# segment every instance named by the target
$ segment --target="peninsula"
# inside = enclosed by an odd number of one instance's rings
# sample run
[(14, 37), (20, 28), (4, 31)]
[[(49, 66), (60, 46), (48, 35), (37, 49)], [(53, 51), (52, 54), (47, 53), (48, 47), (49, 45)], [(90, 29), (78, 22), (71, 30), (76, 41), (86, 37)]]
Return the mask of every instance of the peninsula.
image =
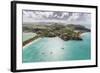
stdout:
[(30, 24), (26, 25), (28, 24), (23, 24), (23, 32), (28, 32), (26, 33), (30, 32), (38, 34), (36, 36), (29, 39), (23, 42), (23, 46), (24, 45), (30, 42), (30, 41), (34, 41), (33, 40), (38, 38), (39, 37), (58, 37), (65, 41), (70, 40), (81, 40), (83, 39), (79, 36), (83, 33), (86, 32), (90, 32), (90, 29), (85, 27), (86, 26), (84, 26), (77, 24), (78, 25), (72, 24), (67, 24), (67, 25), (60, 23), (51, 23), (53, 24), (49, 23), (48, 25), (42, 24)]

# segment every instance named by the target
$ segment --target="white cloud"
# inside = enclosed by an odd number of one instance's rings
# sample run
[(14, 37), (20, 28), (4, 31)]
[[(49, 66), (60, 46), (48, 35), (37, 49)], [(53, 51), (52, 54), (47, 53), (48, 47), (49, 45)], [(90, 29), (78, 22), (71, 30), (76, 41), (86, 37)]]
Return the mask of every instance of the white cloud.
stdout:
[(36, 11), (35, 13), (38, 15), (43, 17), (44, 16), (48, 18), (50, 15), (53, 15), (53, 12), (46, 12)]
[(69, 17), (67, 21), (77, 20), (79, 17), (79, 13), (72, 13), (72, 16)]
[[(61, 16), (60, 14), (59, 16), (55, 11), (55, 15), (53, 11), (52, 12), (50, 11), (23, 11), (23, 22), (26, 23), (40, 22), (63, 22), (69, 24), (91, 24), (91, 14), (85, 13), (74, 13), (73, 11), (72, 15), (69, 16), (70, 12), (62, 12)], [(58, 19), (60, 20), (57, 20)]]
[(68, 16), (70, 14), (67, 12), (62, 13), (62, 16), (59, 18), (63, 18), (64, 16)]

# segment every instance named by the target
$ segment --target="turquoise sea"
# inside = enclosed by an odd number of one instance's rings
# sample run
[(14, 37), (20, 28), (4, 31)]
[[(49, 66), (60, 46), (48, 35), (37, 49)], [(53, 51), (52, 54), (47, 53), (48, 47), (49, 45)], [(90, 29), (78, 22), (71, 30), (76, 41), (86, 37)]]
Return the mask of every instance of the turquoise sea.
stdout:
[(89, 31), (88, 33), (84, 33), (80, 36), (84, 39), (81, 41), (70, 40), (68, 41), (64, 41), (58, 37), (51, 38), (45, 37), (34, 43), (33, 41), (32, 44), (24, 48), (23, 47), (22, 59), (23, 63), (38, 62), (43, 62), (58, 61), (63, 61), (74, 60), (72, 61), (77, 60), (86, 60), (91, 59), (91, 35), (89, 34), (91, 34)]

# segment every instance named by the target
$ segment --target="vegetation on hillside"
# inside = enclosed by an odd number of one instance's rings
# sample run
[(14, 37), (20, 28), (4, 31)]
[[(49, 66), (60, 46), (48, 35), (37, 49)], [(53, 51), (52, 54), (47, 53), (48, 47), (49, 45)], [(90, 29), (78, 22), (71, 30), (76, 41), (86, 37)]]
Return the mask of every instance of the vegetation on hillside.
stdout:
[(82, 38), (80, 36), (81, 33), (86, 32), (90, 32), (90, 29), (83, 27), (85, 26), (79, 25), (69, 24), (65, 25), (57, 23), (51, 23), (53, 24), (46, 25), (42, 25), (36, 24), (38, 25), (32, 24), (27, 26), (23, 26), (23, 32), (26, 32), (24, 31), (28, 32), (32, 32), (36, 33), (41, 37), (56, 37), (57, 36), (64, 40), (82, 40)]
[(23, 42), (23, 46), (32, 41), (40, 37), (57, 37), (57, 36), (62, 39), (66, 41), (69, 40), (82, 40), (81, 36), (80, 38), (81, 33), (88, 32), (90, 32), (90, 29), (86, 28), (85, 27), (81, 25), (77, 25), (71, 24), (65, 25), (57, 23), (51, 23), (53, 24), (45, 25), (36, 24), (38, 25), (34, 24), (24, 25), (23, 23), (23, 32), (32, 32), (37, 34), (37, 36), (31, 38)]

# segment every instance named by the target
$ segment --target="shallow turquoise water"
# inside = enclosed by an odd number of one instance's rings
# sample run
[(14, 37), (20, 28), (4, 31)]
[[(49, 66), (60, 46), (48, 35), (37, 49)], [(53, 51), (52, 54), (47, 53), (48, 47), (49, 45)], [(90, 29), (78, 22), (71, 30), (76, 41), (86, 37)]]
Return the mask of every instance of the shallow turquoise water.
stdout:
[(34, 33), (23, 33), (23, 41), (25, 41), (37, 35)]
[(90, 45), (91, 47), (90, 43), (91, 45), (90, 36), (91, 38), (90, 33), (84, 33), (82, 36), (83, 40), (81, 41), (75, 41), (71, 40), (67, 41), (64, 41), (58, 37), (50, 38), (46, 38), (48, 37), (43, 38), (40, 40), (34, 43), (33, 43), (30, 45), (24, 48), (23, 47), (23, 52), (22, 57), (23, 63), (34, 62), (39, 62), (54, 61), (60, 61), (75, 60), (84, 60), (91, 59), (91, 49)]

